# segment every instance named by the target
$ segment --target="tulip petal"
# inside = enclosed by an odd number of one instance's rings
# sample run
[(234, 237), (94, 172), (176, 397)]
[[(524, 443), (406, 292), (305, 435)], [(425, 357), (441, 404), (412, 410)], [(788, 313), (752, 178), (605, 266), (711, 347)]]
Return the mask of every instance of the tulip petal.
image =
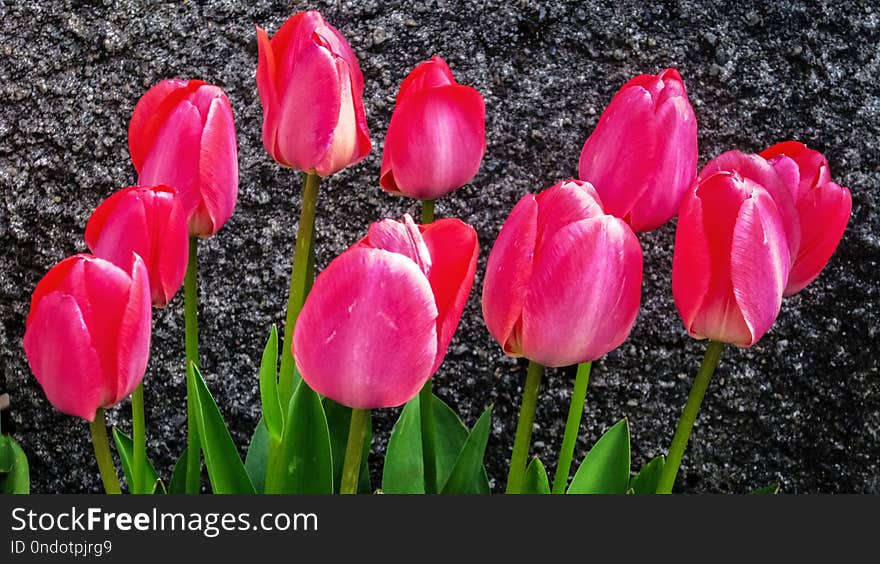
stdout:
[(277, 132), (279, 124), (278, 114), (280, 110), (279, 96), (275, 84), (275, 78), (277, 71), (277, 65), (273, 49), (273, 45), (265, 31), (257, 25), (256, 29), (258, 45), (258, 62), (256, 78), (259, 96), (264, 113), (262, 136), (265, 149), (272, 155), (279, 155), (277, 148)]
[(106, 406), (113, 405), (128, 396), (143, 379), (148, 362), (151, 334), (152, 313), (148, 271), (141, 257), (134, 255), (131, 270), (131, 282), (129, 286), (128, 298), (121, 310), (120, 322), (118, 326), (117, 365), (115, 386), (116, 396)]
[[(166, 192), (157, 192), (154, 201), (154, 233), (159, 239), (154, 245), (161, 246), (161, 250), (148, 267), (148, 272), (157, 271), (159, 284), (151, 285), (154, 306), (164, 307), (176, 293), (183, 283), (188, 261), (188, 241), (189, 235), (185, 213), (177, 195), (170, 190)], [(157, 294), (157, 286), (161, 288), (161, 293)]]
[(40, 298), (30, 314), (24, 340), (24, 346), (31, 370), (43, 389), (50, 403), (64, 413), (92, 421), (96, 410), (103, 402), (103, 369), (91, 341), (88, 329), (74, 298), (59, 291), (51, 291)]
[(472, 88), (460, 84), (427, 90), (403, 100), (394, 111), (387, 133), (385, 150), (389, 165), (381, 175), (380, 185), (391, 193), (403, 193), (412, 198), (433, 199), (446, 194), (470, 181), (478, 171), (485, 149), (485, 106), (482, 96)]
[(428, 277), (438, 309), (437, 330), (438, 340), (437, 355), (430, 374), (434, 374), (441, 364), (458, 325), (474, 281), (479, 246), (476, 232), (472, 227), (457, 219), (441, 219), (423, 227), (423, 236), (433, 262)]
[(675, 239), (672, 274), (672, 285), (674, 301), (688, 333), (695, 338), (705, 338), (696, 332), (695, 321), (708, 292), (712, 273), (712, 263), (708, 240), (703, 234), (704, 219), (701, 199), (692, 191), (687, 194), (679, 212)]
[(204, 124), (201, 136), (199, 163), (200, 190), (198, 195), (199, 203), (190, 216), (189, 224), (190, 232), (199, 236), (208, 236), (216, 232), (231, 216), (234, 210), (238, 193), (238, 163), (235, 127), (230, 106), (224, 95), (212, 99)]
[(506, 353), (517, 356), (522, 356), (521, 340), (521, 324), (522, 310), (529, 281), (533, 268), (533, 257), (536, 245), (537, 231), (538, 204), (534, 195), (527, 194), (517, 203), (501, 230), (488, 258), (482, 293), (482, 311), (488, 330), (501, 345)]
[(304, 379), (315, 391), (349, 407), (365, 409), (399, 406), (415, 396), (430, 376), (437, 349), (437, 310), (428, 280), (412, 260), (398, 254), (378, 249), (355, 247), (336, 258), (317, 278), (296, 324), (293, 345), (294, 357)]
[(568, 224), (590, 217), (600, 217), (605, 215), (599, 196), (594, 187), (589, 183), (576, 180), (569, 180), (560, 182), (538, 194), (535, 198), (538, 204), (536, 255), (540, 254), (546, 238), (545, 234), (554, 234)]
[(188, 81), (176, 79), (162, 81), (151, 88), (141, 97), (135, 106), (129, 126), (128, 134), (130, 155), (136, 170), (140, 172), (160, 133), (162, 127), (168, 117), (175, 109), (179, 103), (188, 98), (190, 94), (198, 89), (204, 82), (197, 80)]
[(438, 56), (434, 56), (430, 60), (422, 62), (413, 69), (402, 82), (396, 98), (395, 104), (399, 105), (407, 96), (433, 88), (457, 84), (448, 66), (444, 60)]
[(525, 356), (547, 366), (562, 366), (595, 360), (621, 344), (629, 334), (636, 318), (640, 301), (642, 270), (641, 250), (635, 234), (623, 221), (609, 215), (571, 223), (555, 233), (544, 247), (546, 251), (535, 257), (534, 275), (529, 284), (523, 308), (523, 347)]
[(95, 211), (87, 225), (86, 234), (86, 242), (93, 254), (110, 262), (123, 269), (131, 268), (132, 252), (136, 252), (152, 264), (154, 249), (152, 222), (152, 202), (145, 201), (150, 197), (143, 194), (149, 190), (135, 188), (119, 191), (103, 202)]
[(852, 202), (850, 191), (832, 182), (810, 188), (799, 202), (798, 209), (803, 237), (798, 254), (794, 261), (785, 292), (786, 296), (799, 292), (819, 275), (836, 249), (843, 235), (851, 214)]
[(329, 148), (315, 167), (318, 174), (324, 178), (344, 168), (361, 160), (365, 154), (358, 158), (360, 137), (357, 117), (355, 111), (355, 104), (348, 65), (341, 57), (335, 59), (340, 91), (338, 119), (333, 130)]
[(426, 276), (432, 269), (432, 258), (428, 247), (419, 229), (409, 214), (405, 214), (402, 222), (389, 219), (385, 219), (370, 225), (365, 243), (373, 248), (385, 250), (403, 255), (414, 261)]
[(830, 182), (830, 171), (827, 160), (822, 153), (808, 148), (805, 144), (795, 141), (785, 141), (772, 146), (759, 154), (765, 159), (772, 160), (780, 156), (788, 156), (797, 163), (800, 175), (797, 193), (794, 194), (796, 204), (813, 186), (820, 186)]

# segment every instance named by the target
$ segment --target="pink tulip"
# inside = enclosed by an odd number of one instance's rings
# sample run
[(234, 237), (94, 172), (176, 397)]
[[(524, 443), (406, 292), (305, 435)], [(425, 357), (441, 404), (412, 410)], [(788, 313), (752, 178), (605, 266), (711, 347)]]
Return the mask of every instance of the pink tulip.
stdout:
[(180, 195), (188, 220), (189, 233), (194, 236), (207, 237), (217, 232), (232, 215), (236, 203), (238, 188), (238, 167), (234, 120), (229, 100), (221, 89), (198, 80), (187, 81), (175, 79), (162, 81), (146, 92), (135, 107), (129, 127), (129, 147), (133, 163), (139, 174), (138, 184), (146, 186), (165, 185), (174, 187)]
[(105, 260), (90, 255), (80, 254), (63, 260), (50, 270), (34, 290), (26, 326), (24, 345), (31, 369), (50, 402), (62, 412), (92, 421), (97, 409), (111, 407), (130, 394), (143, 379), (148, 359), (151, 327), (150, 287), (146, 267), (140, 256), (131, 255), (127, 271)]
[(601, 116), (595, 129), (584, 145), (579, 160), (579, 178), (593, 184), (601, 197), (607, 212), (626, 221), (637, 232), (650, 231), (662, 225), (676, 214), (683, 196), (694, 180), (697, 163), (697, 123), (681, 77), (675, 69), (667, 69), (656, 75), (639, 75), (629, 81), (619, 90)]
[(379, 183), (385, 191), (419, 199), (436, 199), (468, 183), (477, 172), (486, 149), (484, 100), (477, 90), (457, 83), (444, 60), (437, 56), (420, 64), (402, 82), (386, 137)]
[(130, 267), (132, 252), (144, 259), (148, 271), (153, 305), (164, 308), (183, 283), (188, 259), (188, 239), (186, 217), (179, 197), (174, 189), (166, 186), (149, 187), (129, 187), (114, 193), (97, 207), (88, 222), (85, 233), (86, 243), (95, 255), (110, 261), (122, 268)]
[(474, 279), (478, 249), (476, 233), (471, 227), (455, 219), (443, 219), (418, 227), (407, 214), (402, 221), (385, 220), (372, 224), (366, 237), (336, 258), (317, 278), (298, 319), (293, 337), (293, 355), (303, 378), (315, 391), (349, 407), (365, 409), (398, 406), (413, 398), (440, 366), (457, 326)]
[(771, 326), (778, 314), (791, 263), (784, 224), (775, 200), (762, 185), (736, 172), (722, 171), (702, 177), (697, 184), (686, 196), (679, 213), (674, 253), (672, 278), (675, 303), (689, 334), (696, 338), (706, 338), (745, 347), (755, 344)]
[(572, 180), (559, 183), (537, 195), (528, 194), (519, 201), (505, 223), (489, 256), (482, 295), (483, 315), (490, 332), (509, 356), (523, 356), (547, 366), (563, 366), (597, 359), (621, 344), (629, 335), (639, 309), (642, 274), (642, 253), (637, 237), (625, 222), (604, 212), (598, 194), (589, 183)]
[(787, 141), (773, 146), (762, 152), (761, 156), (767, 159), (776, 167), (788, 160), (793, 160), (796, 165), (797, 178), (789, 174), (789, 186), (797, 213), (801, 235), (800, 245), (793, 257), (794, 262), (785, 291), (786, 296), (797, 293), (815, 279), (827, 263), (842, 238), (851, 213), (852, 203), (850, 191), (831, 181), (828, 163), (822, 154), (796, 141)]
[(371, 149), (362, 97), (364, 81), (354, 52), (344, 37), (315, 11), (305, 11), (290, 17), (270, 40), (265, 31), (257, 26), (258, 52), (257, 84), (263, 109), (263, 143), (271, 157), (282, 165), (326, 177), (364, 159)]

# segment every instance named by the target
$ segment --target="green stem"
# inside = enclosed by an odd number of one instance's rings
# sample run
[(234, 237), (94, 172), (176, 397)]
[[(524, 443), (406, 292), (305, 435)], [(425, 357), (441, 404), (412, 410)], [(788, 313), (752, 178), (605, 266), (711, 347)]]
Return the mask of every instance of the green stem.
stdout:
[(340, 489), (340, 494), (357, 494), (364, 441), (366, 434), (367, 424), (371, 411), (367, 409), (352, 409), (348, 440), (345, 454), (342, 478)]
[(523, 390), (522, 402), (509, 469), (506, 494), (517, 494), (521, 493), (531, 439), (531, 435), (534, 422), (537, 403), (537, 398), (542, 376), (543, 366), (536, 362), (530, 360), (525, 384)]
[(585, 403), (592, 363), (586, 362), (578, 365), (575, 382), (562, 443), (552, 489), (553, 494), (564, 494), (567, 485)]
[(281, 437), (273, 437), (270, 433), (265, 476), (264, 491), (267, 494), (271, 494), (280, 493), (280, 489), (279, 480), (283, 477), (278, 467), (279, 463), (281, 447)]
[[(198, 279), (197, 275), (198, 265), (197, 251), (198, 241), (197, 237), (189, 237), (189, 256), (184, 285), (185, 317), (185, 335), (187, 371), (191, 362), (199, 367), (198, 350)], [(195, 412), (195, 398), (196, 390), (191, 389), (190, 378), (187, 378), (187, 429), (188, 443), (185, 492), (189, 494), (198, 494), (201, 486), (201, 459), (200, 444)]]
[(144, 407), (144, 387), (142, 381), (133, 392), (131, 397), (132, 415), (133, 454), (132, 467), (132, 484), (130, 484), (131, 494), (145, 494), (150, 493), (146, 481), (146, 439)]
[(436, 434), (432, 386), (432, 379), (429, 379), (420, 391), (419, 396), (423, 467), (425, 494), (438, 494), (436, 462)]
[(422, 224), (428, 224), (433, 223), (435, 215), (434, 213), (435, 209), (435, 200), (430, 199), (426, 200), (421, 200), (422, 207)]
[(103, 408), (97, 408), (94, 419), (89, 425), (96, 459), (104, 488), (106, 494), (121, 494), (121, 490), (110, 450), (106, 427), (104, 412)]
[(704, 396), (721, 355), (724, 344), (716, 341), (710, 341), (701, 365), (690, 391), (684, 409), (673, 437), (659, 481), (657, 493), (664, 494), (671, 493), (685, 449), (687, 445)]
[(278, 386), (279, 397), (284, 415), (299, 379), (295, 372), (295, 367), (291, 349), (294, 327), (311, 284), (311, 274), (314, 263), (314, 229), (320, 177), (315, 173), (307, 173), (303, 182), (302, 207), (299, 222), (291, 274), (284, 336)]

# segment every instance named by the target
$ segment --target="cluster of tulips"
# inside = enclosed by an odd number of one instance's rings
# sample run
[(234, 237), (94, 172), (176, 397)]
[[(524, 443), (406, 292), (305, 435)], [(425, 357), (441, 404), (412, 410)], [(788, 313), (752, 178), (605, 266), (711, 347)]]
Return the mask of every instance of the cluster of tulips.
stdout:
[[(89, 420), (99, 469), (107, 492), (121, 492), (102, 412), (131, 395), (132, 436), (112, 430), (129, 492), (200, 492), (203, 462), (215, 493), (350, 493), (374, 491), (366, 458), (371, 449), (370, 410), (406, 405), (388, 441), (380, 490), (389, 493), (489, 493), (489, 482), (482, 462), (490, 430), (491, 406), (469, 430), (449, 407), (432, 393), (432, 377), (440, 368), (474, 282), (478, 253), (476, 230), (457, 219), (434, 219), (434, 201), (468, 183), (478, 171), (486, 148), (484, 100), (477, 90), (458, 83), (446, 63), (437, 56), (419, 65), (402, 82), (385, 139), (379, 183), (383, 190), (422, 201), (422, 218), (382, 219), (315, 277), (315, 222), (320, 180), (362, 160), (372, 150), (362, 98), (364, 80), (350, 44), (314, 10), (291, 16), (271, 39), (259, 26), (256, 80), (264, 115), (262, 137), (267, 153), (281, 165), (304, 172), (303, 191), (279, 368), (279, 337), (272, 327), (258, 376), (263, 414), (243, 462), (198, 367), (197, 242), (218, 232), (234, 211), (238, 182), (235, 128), (229, 100), (220, 88), (197, 80), (163, 80), (137, 102), (129, 127), (129, 146), (139, 185), (116, 192), (98, 206), (87, 225), (84, 239), (92, 253), (68, 257), (50, 270), (34, 290), (23, 343), (32, 370), (50, 402), (62, 412)], [(678, 71), (633, 77), (613, 98), (580, 152), (579, 178), (563, 180), (538, 194), (525, 194), (511, 212), (491, 250), (482, 287), (482, 310), (488, 330), (508, 355), (530, 360), (505, 491), (509, 493), (670, 493), (700, 404), (725, 343), (749, 348), (772, 326), (785, 296), (795, 294), (817, 277), (840, 241), (852, 210), (850, 192), (832, 181), (826, 158), (796, 141), (781, 142), (756, 155), (727, 151), (697, 171), (697, 122)], [(640, 306), (643, 258), (637, 234), (658, 228), (678, 215), (672, 274), (674, 301), (690, 336), (710, 342), (666, 457), (657, 457), (637, 473), (630, 471), (629, 430), (625, 419), (609, 429), (584, 458), (572, 479), (571, 469), (592, 363), (627, 340)], [(169, 480), (160, 478), (147, 457), (142, 384), (150, 350), (151, 308), (166, 306), (183, 284), (185, 305), (188, 443)], [(579, 365), (552, 488), (543, 464), (528, 455), (543, 367)]]

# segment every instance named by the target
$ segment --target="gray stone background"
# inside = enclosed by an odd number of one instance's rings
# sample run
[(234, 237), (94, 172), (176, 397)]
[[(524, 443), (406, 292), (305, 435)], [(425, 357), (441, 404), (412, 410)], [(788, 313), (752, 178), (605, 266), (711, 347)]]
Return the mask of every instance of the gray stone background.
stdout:
[[(491, 401), (496, 410), (486, 463), (496, 491), (503, 487), (524, 374), (524, 363), (504, 358), (483, 325), (478, 299), (486, 256), (502, 222), (520, 196), (576, 174), (580, 148), (613, 93), (631, 76), (675, 65), (684, 77), (698, 118), (701, 164), (728, 148), (757, 151), (777, 141), (795, 137), (826, 153), (835, 179), (853, 190), (853, 216), (841, 246), (819, 279), (785, 304), (773, 329), (751, 350), (728, 349), (712, 383), (680, 474), (679, 489), (694, 492), (745, 492), (778, 480), (786, 492), (880, 492), (880, 382), (877, 359), (880, 149), (880, 7), (874, 2), (634, 2), (627, 0), (543, 3), (529, 0), (256, 2), (46, 1), (0, 0), (0, 392), (9, 391), (12, 407), (6, 419), (30, 457), (34, 492), (86, 492), (100, 489), (85, 422), (59, 414), (46, 402), (27, 366), (21, 343), (30, 294), (40, 277), (59, 259), (85, 249), (81, 234), (92, 209), (111, 192), (136, 181), (125, 142), (133, 104), (147, 88), (164, 77), (200, 78), (223, 86), (235, 107), (240, 155), (240, 196), (235, 215), (218, 235), (201, 246), (201, 339), (206, 378), (243, 450), (258, 418), (257, 363), (270, 323), (283, 324), (287, 282), (300, 200), (299, 175), (272, 163), (260, 144), (261, 112), (254, 79), (257, 56), (254, 24), (274, 32), (289, 14), (314, 7), (346, 35), (358, 55), (366, 81), (365, 103), (375, 151), (367, 160), (324, 183), (319, 206), (319, 268), (362, 235), (370, 221), (417, 211), (416, 203), (388, 195), (377, 189), (382, 142), (399, 82), (415, 64), (435, 54), (445, 57), (459, 80), (480, 89), (487, 102), (488, 152), (475, 181), (438, 203), (438, 215), (459, 217), (478, 228), (482, 250), (476, 285), (435, 387), (471, 424)], [(614, 420), (627, 416), (632, 424), (634, 466), (665, 450), (705, 345), (686, 336), (671, 299), (670, 276), (674, 223), (640, 237), (646, 260), (642, 310), (630, 339), (594, 367), (577, 459)], [(166, 476), (185, 439), (182, 292), (167, 309), (157, 312), (146, 392), (150, 455)], [(535, 451), (552, 467), (561, 437), (574, 373), (560, 369), (545, 378), (534, 435)], [(371, 463), (378, 476), (384, 443), (399, 410), (376, 412), (378, 435)], [(128, 426), (127, 403), (110, 412), (110, 420)]]

